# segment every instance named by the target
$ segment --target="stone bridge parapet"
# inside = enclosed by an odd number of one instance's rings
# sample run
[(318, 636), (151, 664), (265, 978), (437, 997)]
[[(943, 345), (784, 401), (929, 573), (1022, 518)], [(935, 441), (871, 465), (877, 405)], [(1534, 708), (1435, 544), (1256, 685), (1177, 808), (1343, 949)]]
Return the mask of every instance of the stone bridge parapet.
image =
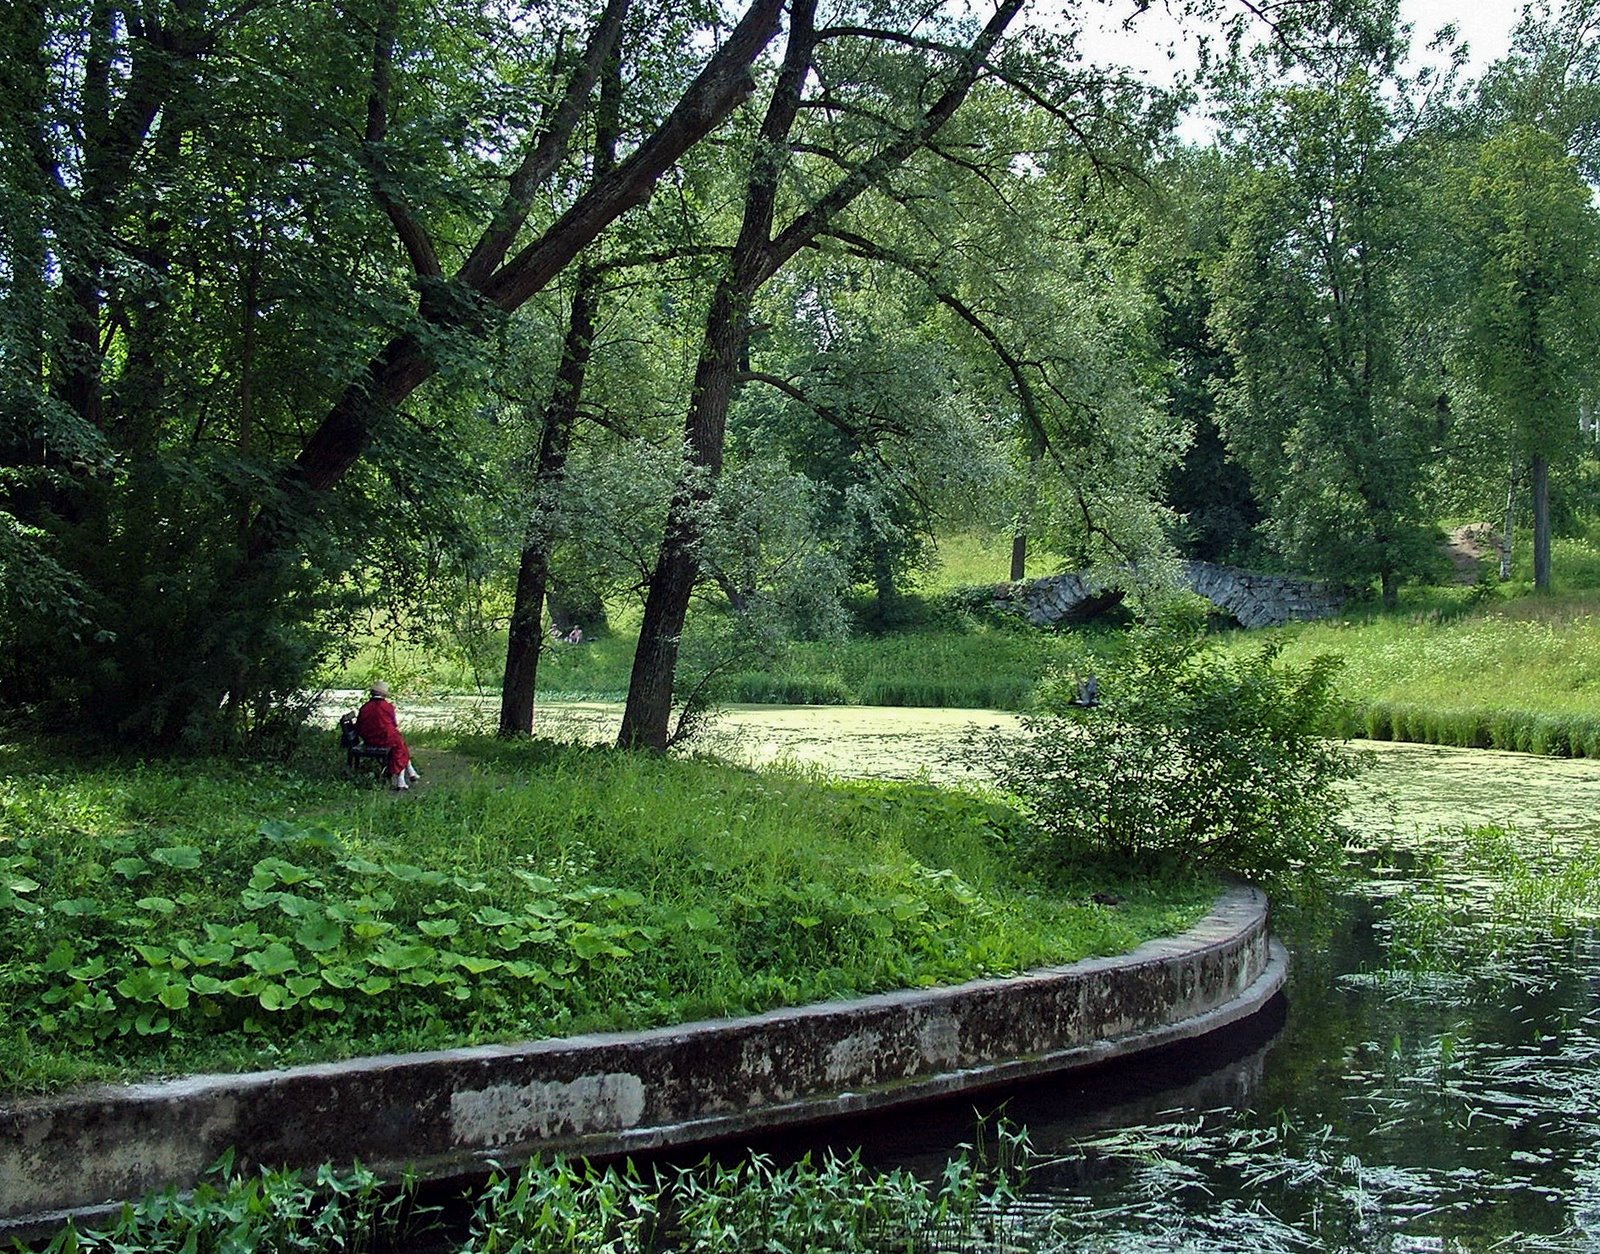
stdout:
[[(1276, 626), (1287, 622), (1314, 620), (1338, 614), (1348, 597), (1342, 588), (1325, 581), (1293, 576), (1265, 574), (1234, 567), (1202, 562), (1186, 562), (1180, 567), (1187, 586), (1246, 628)], [(1115, 571), (1101, 577), (1071, 572), (999, 586), (995, 599), (999, 606), (1022, 614), (1035, 626), (1045, 627), (1076, 618), (1092, 617), (1122, 598)]]

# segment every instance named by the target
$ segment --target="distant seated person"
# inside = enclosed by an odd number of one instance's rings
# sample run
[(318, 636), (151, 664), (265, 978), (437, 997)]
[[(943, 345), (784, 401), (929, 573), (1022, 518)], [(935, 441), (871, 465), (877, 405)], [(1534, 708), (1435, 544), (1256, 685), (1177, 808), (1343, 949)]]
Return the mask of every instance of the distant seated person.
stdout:
[(389, 685), (382, 681), (377, 681), (370, 687), (371, 698), (360, 707), (356, 718), (355, 731), (367, 745), (390, 749), (387, 767), (392, 789), (408, 790), (409, 782), (418, 778), (418, 773), (411, 763), (409, 748), (398, 727), (395, 705), (391, 702)]
[(579, 644), (583, 642), (583, 633), (581, 627), (575, 625), (571, 630), (567, 638), (568, 643)]
[(1098, 705), (1098, 680), (1092, 673), (1084, 677), (1077, 679), (1075, 686), (1075, 697), (1069, 704), (1083, 708), (1091, 708)]

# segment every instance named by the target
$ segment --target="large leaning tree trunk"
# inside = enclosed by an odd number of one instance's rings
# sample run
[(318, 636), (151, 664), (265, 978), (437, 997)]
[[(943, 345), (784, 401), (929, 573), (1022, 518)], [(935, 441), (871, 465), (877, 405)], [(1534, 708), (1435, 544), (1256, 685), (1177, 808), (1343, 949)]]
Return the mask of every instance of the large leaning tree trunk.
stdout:
[[(597, 260), (586, 258), (580, 262), (559, 364), (542, 424), (533, 476), (533, 517), (529, 519), (521, 553), (508, 634), (498, 734), (503, 737), (532, 734), (539, 662), (543, 637), (543, 609), (550, 578), (550, 530), (546, 522), (564, 474), (592, 352), (604, 274)], [(613, 54), (606, 63), (595, 138), (594, 173), (598, 178), (615, 167), (621, 87), (621, 59)]]
[[(339, 598), (328, 586), (361, 549), (341, 527), (373, 516), (350, 471), (381, 447), (392, 480), (401, 472), (400, 406), (446, 363), (465, 363), (623, 213), (648, 201), (661, 177), (756, 89), (752, 68), (781, 28), (784, 0), (693, 7), (682, 28), (715, 37), (683, 41), (670, 75), (636, 119), (627, 156), (599, 173), (568, 156), (571, 137), (593, 128), (595, 84), (633, 22), (634, 0), (556, 7), (529, 24), (504, 6), (481, 6), (484, 22), (447, 48), (437, 37), (474, 7), (367, 0), (355, 8), (242, 0), (102, 0), (65, 6), (25, 0), (0, 7), (7, 72), (0, 72), (0, 362), (0, 396), (23, 387), (28, 403), (0, 412), (0, 517), (69, 577), (88, 629), (41, 611), (0, 628), (0, 643), (26, 640), (30, 670), (0, 667), (1, 699), (73, 714), (93, 690), (96, 724), (154, 741), (212, 734), (220, 718), (292, 694), (314, 663), (312, 617)], [(479, 36), (516, 32), (528, 26), (527, 50), (506, 53), (522, 79), (501, 84), (469, 55)], [(234, 311), (251, 238), (266, 240), (265, 264), (243, 328)]]
[(950, 79), (924, 111), (865, 158), (854, 163), (824, 192), (810, 201), (781, 231), (773, 233), (783, 173), (794, 151), (789, 137), (803, 102), (820, 36), (814, 25), (816, 0), (794, 0), (784, 61), (762, 122), (747, 183), (740, 233), (710, 303), (690, 406), (685, 419), (685, 469), (670, 505), (663, 540), (649, 582), (645, 608), (618, 744), (623, 747), (663, 749), (668, 745), (677, 661), (689, 603), (699, 572), (696, 554), (702, 517), (722, 465), (728, 411), (747, 352), (750, 310), (760, 289), (801, 248), (806, 246), (861, 194), (930, 142), (956, 111), (979, 78), (994, 47), (1026, 0), (1005, 0), (969, 47), (958, 51)]
[[(782, 0), (757, 0), (663, 122), (626, 160), (594, 178), (588, 190), (546, 230), (508, 259), (506, 255), (532, 211), (536, 190), (557, 168), (569, 132), (603, 62), (615, 49), (627, 0), (612, 0), (583, 60), (588, 73), (574, 76), (567, 104), (513, 175), (505, 203), (456, 273), (446, 279), (431, 240), (401, 205), (391, 212), (422, 286), (417, 314), (425, 325), (447, 331), (487, 329), (496, 313), (512, 313), (549, 284), (589, 244), (622, 213), (647, 201), (661, 175), (685, 152), (718, 125), (753, 88), (749, 65), (775, 34)], [(286, 495), (326, 492), (338, 484), (372, 444), (376, 422), (438, 370), (420, 332), (408, 332), (394, 337), (348, 388), (307, 439), (279, 485)], [(249, 556), (253, 563), (266, 560), (290, 543), (289, 522), (280, 511), (262, 508), (252, 529)]]

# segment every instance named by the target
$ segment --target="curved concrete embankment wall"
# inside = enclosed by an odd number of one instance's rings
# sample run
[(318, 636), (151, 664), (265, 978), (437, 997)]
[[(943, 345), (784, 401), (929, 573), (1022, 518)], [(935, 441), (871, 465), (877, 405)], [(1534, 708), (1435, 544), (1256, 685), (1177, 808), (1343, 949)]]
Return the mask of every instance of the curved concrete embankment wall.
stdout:
[(1265, 897), (1251, 888), (1228, 889), (1206, 920), (1180, 936), (1148, 943), (1131, 954), (946, 988), (899, 992), (670, 1028), (357, 1060), (277, 1071), (81, 1089), (53, 1097), (0, 1103), (0, 1236), (164, 1187), (187, 1188), (230, 1145), (243, 1163), (300, 1166), (356, 1160), (393, 1174), (409, 1164), (428, 1178), (461, 1174), (489, 1162), (515, 1163), (538, 1151), (606, 1155), (678, 1145), (991, 1086), (1091, 1064), (1209, 1032), (1257, 1012), (1281, 986), (1287, 961), (1268, 935)]

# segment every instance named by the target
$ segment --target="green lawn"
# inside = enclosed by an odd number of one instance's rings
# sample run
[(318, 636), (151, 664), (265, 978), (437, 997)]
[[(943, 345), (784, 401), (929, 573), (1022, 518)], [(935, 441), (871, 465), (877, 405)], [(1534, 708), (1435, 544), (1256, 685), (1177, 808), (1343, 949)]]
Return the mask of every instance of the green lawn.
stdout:
[[(1523, 569), (1507, 584), (1406, 588), (1398, 611), (1384, 612), (1369, 602), (1329, 621), (1231, 635), (1232, 648), (1277, 641), (1292, 662), (1329, 652), (1345, 659), (1340, 684), (1350, 708), (1339, 730), (1357, 736), (1600, 757), (1600, 546), (1572, 538), (1555, 542), (1555, 590), (1534, 595)], [(1092, 627), (1045, 633), (999, 616), (961, 612), (946, 597), (953, 588), (1004, 577), (1010, 541), (1000, 536), (962, 535), (944, 542), (945, 561), (925, 577), (911, 628), (894, 634), (792, 644), (760, 667), (727, 675), (720, 697), (726, 701), (807, 704), (865, 704), (1027, 709), (1040, 678), (1050, 670), (1104, 669), (1121, 636), (1113, 630)], [(624, 630), (592, 643), (551, 648), (540, 669), (540, 692), (547, 697), (620, 699), (626, 689), (634, 637)], [(383, 673), (417, 690), (472, 688), (459, 664), (429, 661), (421, 652), (373, 646), (330, 682), (355, 686)]]
[[(1216, 886), (1199, 878), (1153, 885), (1095, 873), (1047, 886), (1030, 877), (1012, 852), (1020, 820), (999, 803), (926, 786), (835, 783), (698, 761), (440, 735), (417, 748), (424, 781), (408, 796), (353, 785), (330, 768), (230, 762), (86, 763), (18, 744), (0, 746), (0, 982), (0, 1074), (8, 1091), (45, 1089), (88, 1078), (250, 1068), (360, 1054), (653, 1025), (996, 974), (1132, 948), (1147, 937), (1182, 929), (1204, 912)], [(1115, 909), (1088, 900), (1101, 887), (1126, 899)]]

